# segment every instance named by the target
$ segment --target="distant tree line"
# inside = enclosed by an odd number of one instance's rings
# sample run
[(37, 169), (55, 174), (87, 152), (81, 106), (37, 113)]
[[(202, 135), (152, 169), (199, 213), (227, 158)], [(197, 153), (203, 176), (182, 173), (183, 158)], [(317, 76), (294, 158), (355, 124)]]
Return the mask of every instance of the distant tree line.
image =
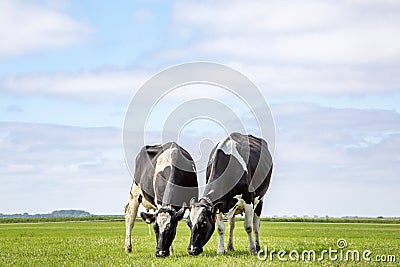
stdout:
[(56, 210), (51, 213), (43, 214), (35, 214), (31, 215), (27, 213), (17, 214), (4, 214), (0, 213), (0, 218), (68, 218), (73, 217), (75, 218), (92, 216), (93, 215), (88, 212), (83, 210)]

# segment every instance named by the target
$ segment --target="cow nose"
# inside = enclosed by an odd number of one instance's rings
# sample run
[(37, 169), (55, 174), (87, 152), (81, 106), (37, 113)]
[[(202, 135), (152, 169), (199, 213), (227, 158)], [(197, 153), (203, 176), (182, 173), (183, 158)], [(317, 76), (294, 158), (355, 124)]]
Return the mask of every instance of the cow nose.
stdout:
[(189, 246), (188, 249), (188, 253), (193, 256), (196, 256), (202, 253), (203, 249), (198, 247)]
[(165, 257), (169, 256), (169, 251), (165, 251), (160, 250), (156, 251), (156, 252), (155, 256), (158, 257)]

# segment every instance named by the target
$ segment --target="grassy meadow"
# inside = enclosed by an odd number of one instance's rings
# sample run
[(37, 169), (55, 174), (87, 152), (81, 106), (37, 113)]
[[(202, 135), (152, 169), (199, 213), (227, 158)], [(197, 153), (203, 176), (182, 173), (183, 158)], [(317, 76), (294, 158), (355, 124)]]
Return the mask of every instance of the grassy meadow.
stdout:
[[(249, 254), (247, 248), (247, 235), (243, 228), (243, 222), (237, 222), (235, 230), (234, 243), (236, 252), (228, 252), (224, 255), (216, 255), (217, 239), (216, 233), (205, 247), (204, 253), (197, 257), (190, 256), (186, 253), (190, 232), (184, 221), (179, 224), (176, 238), (173, 244), (175, 253), (166, 259), (154, 257), (155, 247), (155, 236), (153, 231), (150, 237), (148, 227), (144, 222), (137, 221), (133, 231), (132, 242), (133, 246), (132, 253), (127, 253), (123, 251), (125, 229), (123, 221), (90, 221), (88, 222), (49, 222), (27, 223), (0, 223), (0, 266), (283, 266), (285, 262), (279, 260), (276, 251), (272, 259), (260, 260), (254, 255)], [(289, 266), (397, 266), (400, 262), (400, 224), (350, 223), (272, 222), (262, 221), (261, 226), (260, 238), (261, 248), (268, 247), (268, 254), (272, 250), (278, 251), (283, 250), (287, 252), (283, 257)], [(329, 260), (328, 254), (324, 255), (324, 261), (303, 261), (300, 254), (305, 250), (315, 250), (317, 260), (323, 251), (330, 248), (338, 250), (337, 257), (341, 257), (336, 241), (343, 237), (347, 242), (347, 248), (341, 249), (344, 254), (349, 250), (358, 250), (361, 258), (365, 250), (371, 250), (371, 262), (361, 261)], [(299, 254), (299, 261), (292, 261), (287, 255), (293, 250), (297, 250)], [(396, 257), (396, 262), (375, 262), (376, 256), (387, 261), (391, 254)], [(296, 254), (291, 255), (296, 259)]]

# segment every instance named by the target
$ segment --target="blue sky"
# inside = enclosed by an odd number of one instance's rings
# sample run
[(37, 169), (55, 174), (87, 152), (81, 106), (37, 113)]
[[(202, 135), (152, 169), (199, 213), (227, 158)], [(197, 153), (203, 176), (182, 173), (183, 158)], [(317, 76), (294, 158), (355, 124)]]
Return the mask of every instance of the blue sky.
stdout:
[[(122, 130), (125, 111), (138, 88), (151, 76), (169, 66), (190, 61), (212, 61), (228, 65), (247, 75), (263, 92), (275, 117), (276, 133), (275, 168), (272, 183), (264, 204), (263, 215), (399, 216), (400, 163), (400, 4), (396, 1), (250, 1), (245, 3), (237, 1), (121, 1), (117, 4), (95, 1), (6, 1), (0, 3), (0, 180), (0, 213), (26, 212), (35, 213), (67, 208), (84, 209), (94, 213), (108, 214), (121, 213), (128, 199), (131, 180), (123, 159)], [(198, 148), (203, 138), (215, 139), (221, 135), (221, 128), (206, 122), (190, 124), (181, 141), (196, 158), (207, 153), (208, 146)], [(200, 90), (188, 88), (179, 95), (171, 95), (158, 107), (161, 115), (178, 101), (197, 96)], [(200, 92), (238, 108), (234, 100), (212, 88), (204, 88)]]

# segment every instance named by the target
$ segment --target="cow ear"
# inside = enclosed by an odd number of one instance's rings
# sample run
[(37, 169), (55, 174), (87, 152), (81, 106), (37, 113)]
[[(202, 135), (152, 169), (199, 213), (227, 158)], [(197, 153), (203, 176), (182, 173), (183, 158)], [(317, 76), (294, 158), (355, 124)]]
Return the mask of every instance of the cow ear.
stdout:
[(174, 217), (178, 220), (177, 221), (183, 220), (182, 219), (186, 210), (186, 207), (184, 206), (176, 213), (176, 217)]
[(140, 215), (143, 221), (144, 221), (148, 224), (150, 224), (154, 222), (156, 218), (155, 214), (148, 213), (142, 212), (141, 211)]

